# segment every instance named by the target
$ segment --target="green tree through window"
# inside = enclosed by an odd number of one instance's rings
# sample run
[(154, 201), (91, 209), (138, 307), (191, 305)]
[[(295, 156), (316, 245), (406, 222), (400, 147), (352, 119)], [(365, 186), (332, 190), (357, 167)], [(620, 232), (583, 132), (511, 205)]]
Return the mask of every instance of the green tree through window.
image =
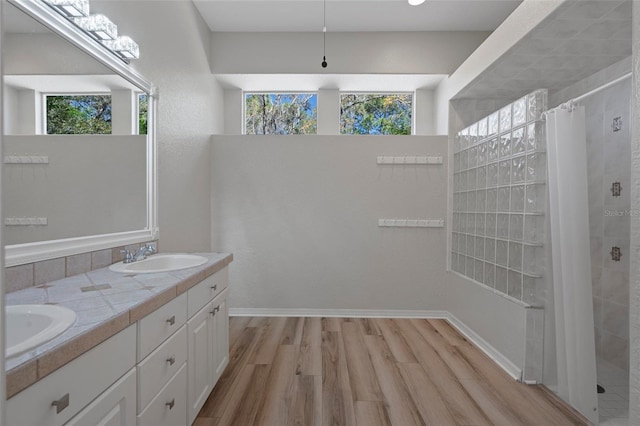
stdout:
[(317, 134), (317, 94), (257, 94), (245, 94), (245, 134), (277, 134), (281, 135), (296, 134)]
[(112, 134), (111, 111), (111, 95), (64, 95), (56, 96), (50, 95), (46, 97), (47, 134)]
[(340, 125), (342, 134), (402, 135), (411, 135), (412, 94), (342, 94), (340, 100)]
[(142, 135), (147, 134), (148, 116), (148, 108), (149, 100), (147, 94), (140, 94), (138, 97), (138, 134)]

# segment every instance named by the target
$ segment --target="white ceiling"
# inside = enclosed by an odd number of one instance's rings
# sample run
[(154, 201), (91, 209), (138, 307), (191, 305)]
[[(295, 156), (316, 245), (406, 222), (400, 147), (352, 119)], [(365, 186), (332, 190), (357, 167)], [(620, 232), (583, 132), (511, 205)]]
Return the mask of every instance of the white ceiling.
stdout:
[[(326, 0), (326, 25), (329, 32), (409, 31), (493, 31), (523, 0), (428, 0), (420, 6), (410, 6), (406, 0)], [(192, 0), (213, 32), (307, 32), (322, 31), (323, 23), (323, 0)]]

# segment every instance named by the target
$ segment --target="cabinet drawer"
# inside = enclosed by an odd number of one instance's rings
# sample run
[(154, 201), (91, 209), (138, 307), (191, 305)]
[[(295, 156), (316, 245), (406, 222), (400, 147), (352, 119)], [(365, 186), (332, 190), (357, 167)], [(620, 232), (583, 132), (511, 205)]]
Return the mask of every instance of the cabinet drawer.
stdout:
[[(86, 406), (102, 392), (114, 383), (135, 365), (135, 351), (136, 331), (135, 326), (130, 326), (87, 352), (13, 397), (7, 401), (6, 410), (7, 415), (6, 419), (9, 426), (23, 425), (36, 426), (59, 426), (66, 422)], [(68, 405), (58, 413), (56, 407), (52, 406), (52, 401), (60, 401), (68, 397)]]
[(223, 291), (228, 286), (228, 267), (226, 267), (210, 276), (195, 286), (188, 290), (188, 318), (190, 318), (194, 315), (211, 300)]
[(131, 369), (128, 373), (114, 384), (89, 405), (68, 422), (65, 426), (106, 425), (113, 426), (134, 426), (136, 422), (136, 369)]
[(179, 330), (138, 365), (138, 412), (142, 412), (153, 398), (160, 390), (175, 374), (187, 359), (187, 330), (185, 324)]
[(138, 417), (138, 426), (178, 426), (186, 424), (187, 403), (186, 402), (185, 390), (187, 386), (187, 375), (186, 364), (183, 364), (176, 374), (149, 404), (143, 412)]
[(137, 360), (140, 362), (164, 341), (181, 327), (186, 321), (187, 316), (186, 301), (186, 293), (182, 295), (161, 307), (139, 321), (138, 322), (138, 343)]

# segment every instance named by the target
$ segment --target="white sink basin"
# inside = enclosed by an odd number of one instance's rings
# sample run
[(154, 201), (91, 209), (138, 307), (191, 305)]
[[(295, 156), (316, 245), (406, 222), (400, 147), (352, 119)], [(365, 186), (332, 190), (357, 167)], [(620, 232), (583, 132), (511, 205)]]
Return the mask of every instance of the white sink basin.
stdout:
[(70, 327), (76, 320), (75, 312), (65, 307), (54, 305), (15, 305), (6, 307), (6, 357), (8, 358), (22, 354), (58, 336)]
[(130, 263), (125, 263), (121, 262), (111, 265), (109, 269), (116, 272), (127, 273), (155, 273), (172, 271), (200, 266), (206, 263), (208, 259), (202, 256), (190, 254), (157, 254), (149, 256), (145, 259)]

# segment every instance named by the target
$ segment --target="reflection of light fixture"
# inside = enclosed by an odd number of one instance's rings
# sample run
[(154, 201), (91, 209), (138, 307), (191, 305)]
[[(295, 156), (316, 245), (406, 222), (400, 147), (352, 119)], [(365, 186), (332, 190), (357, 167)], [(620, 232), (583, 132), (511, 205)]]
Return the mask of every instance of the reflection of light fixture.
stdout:
[(85, 17), (89, 15), (89, 0), (45, 0), (45, 2), (61, 12), (68, 17)]
[(106, 40), (102, 43), (111, 50), (118, 53), (123, 57), (127, 59), (139, 59), (139, 46), (134, 40), (127, 36), (120, 36), (113, 40)]
[(139, 47), (137, 43), (129, 37), (125, 36), (119, 37), (117, 27), (109, 18), (101, 14), (89, 15), (89, 11), (90, 7), (89, 0), (42, 0), (59, 13), (64, 16), (85, 32), (96, 38), (103, 45), (128, 63), (130, 59), (139, 59)]
[(97, 14), (84, 17), (75, 18), (74, 21), (77, 25), (85, 31), (93, 35), (100, 40), (112, 40), (117, 38), (117, 26), (105, 16), (101, 14)]
[(408, 0), (408, 3), (413, 6), (421, 5), (421, 4), (425, 2), (425, 0)]

